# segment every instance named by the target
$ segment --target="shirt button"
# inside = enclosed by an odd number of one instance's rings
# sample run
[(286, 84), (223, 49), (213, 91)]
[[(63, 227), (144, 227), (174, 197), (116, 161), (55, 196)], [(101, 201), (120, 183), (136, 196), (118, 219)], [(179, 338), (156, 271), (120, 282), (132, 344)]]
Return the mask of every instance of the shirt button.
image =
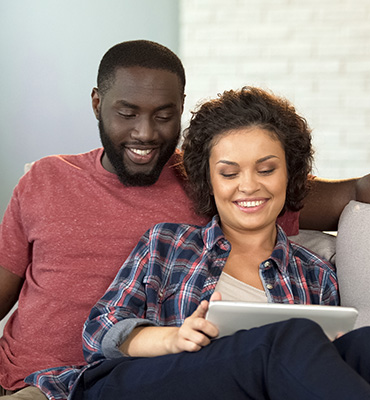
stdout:
[(272, 284), (268, 284), (266, 285), (267, 289), (271, 290), (272, 289), (273, 289), (274, 286)]
[(270, 261), (266, 261), (264, 264), (265, 267), (270, 267), (271, 265)]

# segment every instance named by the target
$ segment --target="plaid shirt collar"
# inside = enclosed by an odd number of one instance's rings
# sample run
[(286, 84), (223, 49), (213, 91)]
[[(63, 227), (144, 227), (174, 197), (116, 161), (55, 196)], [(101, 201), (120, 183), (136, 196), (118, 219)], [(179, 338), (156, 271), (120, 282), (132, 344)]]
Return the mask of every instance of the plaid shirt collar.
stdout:
[(210, 251), (216, 246), (220, 247), (220, 249), (226, 251), (232, 249), (230, 244), (225, 237), (220, 227), (219, 222), (219, 216), (215, 215), (212, 219), (202, 230), (202, 235), (205, 246), (208, 251)]
[[(212, 219), (202, 230), (202, 235), (204, 243), (208, 251), (211, 251), (217, 245), (222, 251), (229, 251), (231, 248), (231, 244), (226, 238), (220, 227), (220, 220), (218, 215), (215, 215)], [(268, 261), (272, 261), (281, 273), (286, 273), (289, 263), (291, 250), (290, 243), (287, 236), (281, 227), (276, 223), (277, 231), (277, 238), (275, 246), (271, 255)], [(265, 260), (263, 267), (264, 268), (268, 266)]]

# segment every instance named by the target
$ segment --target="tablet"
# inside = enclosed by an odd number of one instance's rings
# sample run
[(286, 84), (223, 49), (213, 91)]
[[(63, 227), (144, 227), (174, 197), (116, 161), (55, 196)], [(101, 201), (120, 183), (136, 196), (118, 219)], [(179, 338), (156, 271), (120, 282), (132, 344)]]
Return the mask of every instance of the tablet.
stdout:
[(209, 303), (209, 309), (205, 317), (219, 328), (219, 337), (230, 335), (241, 329), (249, 329), (261, 326), (267, 324), (295, 318), (308, 318), (318, 323), (330, 339), (334, 340), (338, 333), (346, 333), (353, 329), (358, 313), (356, 309), (352, 307), (313, 305), (277, 303), (258, 303), (246, 302), (224, 301), (214, 301)]

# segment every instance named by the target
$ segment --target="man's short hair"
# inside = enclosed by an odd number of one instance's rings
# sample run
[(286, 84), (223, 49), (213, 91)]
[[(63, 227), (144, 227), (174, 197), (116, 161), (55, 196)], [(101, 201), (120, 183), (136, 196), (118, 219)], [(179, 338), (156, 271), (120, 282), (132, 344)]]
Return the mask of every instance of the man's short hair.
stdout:
[(115, 78), (115, 73), (117, 68), (141, 67), (152, 69), (157, 69), (169, 71), (175, 73), (178, 77), (180, 81), (183, 95), (186, 81), (184, 68), (181, 61), (178, 56), (166, 47), (158, 43), (146, 40), (134, 40), (120, 43), (109, 49), (103, 57), (99, 67), (97, 81), (99, 92), (102, 96), (110, 89), (114, 82)]

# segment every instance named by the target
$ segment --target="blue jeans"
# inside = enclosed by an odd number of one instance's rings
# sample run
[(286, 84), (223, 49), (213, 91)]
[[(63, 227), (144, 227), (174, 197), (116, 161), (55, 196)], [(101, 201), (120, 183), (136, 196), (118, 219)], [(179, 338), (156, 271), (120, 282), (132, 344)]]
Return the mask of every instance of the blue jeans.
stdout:
[(265, 399), (280, 400), (311, 400), (318, 399), (327, 400), (370, 399), (370, 328), (360, 328), (331, 343), (316, 323), (303, 319), (294, 319), (287, 321), (268, 325), (255, 329), (240, 331), (231, 336), (218, 339), (196, 353), (182, 353), (150, 358), (139, 358), (123, 357), (119, 359), (107, 360), (96, 367), (86, 371), (76, 388), (72, 398), (77, 400), (110, 400), (114, 399), (135, 400), (209, 400)]

